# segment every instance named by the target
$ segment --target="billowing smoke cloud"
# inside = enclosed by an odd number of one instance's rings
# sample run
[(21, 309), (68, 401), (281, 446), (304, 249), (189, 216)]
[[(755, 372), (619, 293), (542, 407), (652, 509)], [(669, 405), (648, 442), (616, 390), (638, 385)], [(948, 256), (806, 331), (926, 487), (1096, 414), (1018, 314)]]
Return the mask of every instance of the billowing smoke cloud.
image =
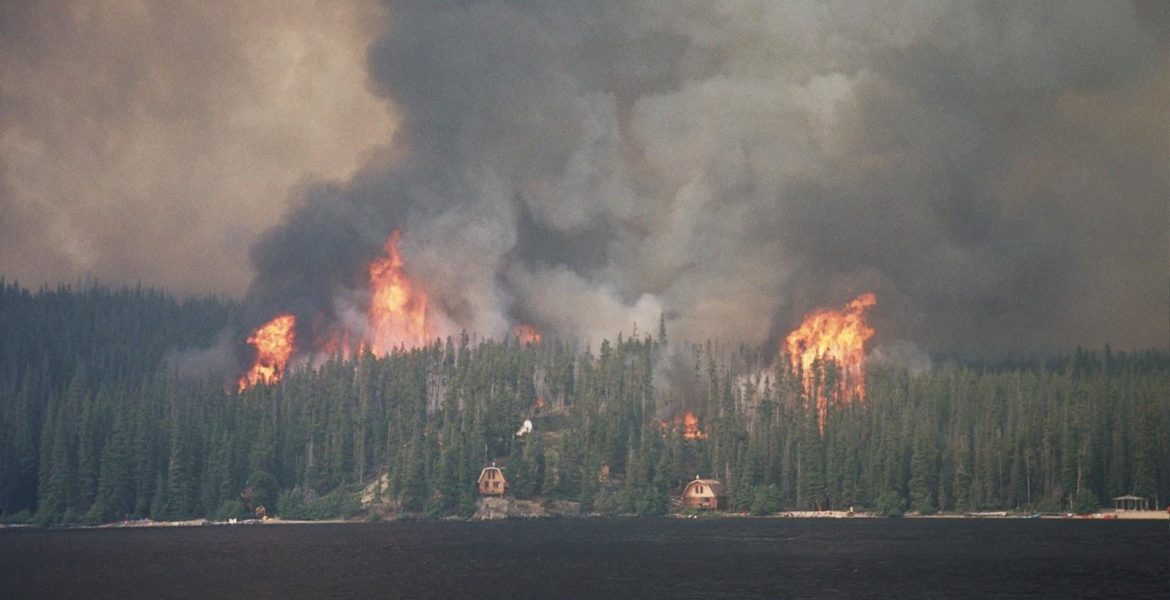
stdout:
[(246, 254), (261, 232), (279, 222), (291, 192), (304, 181), (348, 177), (389, 141), (396, 123), (391, 107), (366, 90), (365, 50), (383, 25), (384, 13), (371, 3), (306, 0), (233, 0), (210, 2), (58, 0), (0, 3), (0, 276), (34, 287), (92, 276), (112, 284), (141, 282), (181, 293), (242, 295), (254, 275)]
[(360, 291), (365, 266), (394, 228), (402, 228), (406, 270), (421, 281), (450, 326), (499, 338), (515, 322), (532, 322), (549, 333), (593, 339), (638, 327), (649, 332), (664, 312), (673, 339), (776, 342), (815, 306), (837, 306), (867, 290), (878, 294), (871, 318), (889, 357), (910, 357), (900, 339), (932, 352), (979, 354), (1023, 353), (1111, 343), (1118, 347), (1164, 347), (1170, 337), (1166, 176), (1170, 70), (1165, 3), (790, 2), (695, 2), (664, 3), (552, 2), (388, 3), (386, 30), (367, 50), (369, 85), (400, 112), (392, 160), (372, 161), (345, 182), (307, 185), (294, 209), (254, 247), (252, 297), (260, 308), (342, 320), (337, 301)]
[[(398, 105), (404, 116), (397, 143), (409, 153), (390, 171), (365, 173), (339, 193), (315, 196), (268, 240), (256, 253), (263, 274), (271, 260), (317, 274), (337, 256), (367, 257), (393, 227), (405, 227), (407, 264), (425, 279), (455, 323), (500, 336), (510, 322), (530, 321), (561, 334), (593, 338), (653, 323), (661, 310), (681, 338), (762, 341), (781, 336), (811, 307), (839, 303), (870, 289), (880, 298), (872, 317), (892, 356), (905, 356), (904, 339), (934, 350), (975, 353), (1040, 351), (1077, 345), (1161, 346), (1167, 338), (1166, 14), (1151, 5), (1032, 3), (1021, 5), (961, 3), (676, 3), (643, 5), (470, 3), (441, 7), (391, 6), (392, 25), (369, 51), (374, 86)], [(283, 273), (273, 281), (282, 298), (301, 287), (299, 275)]]

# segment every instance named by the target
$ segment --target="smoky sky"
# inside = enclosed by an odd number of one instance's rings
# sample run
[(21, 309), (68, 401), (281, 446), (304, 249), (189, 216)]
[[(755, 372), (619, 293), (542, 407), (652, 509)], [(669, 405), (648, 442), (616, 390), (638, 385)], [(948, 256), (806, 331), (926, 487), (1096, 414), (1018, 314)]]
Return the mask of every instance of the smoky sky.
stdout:
[[(546, 332), (594, 340), (633, 330), (651, 332), (664, 314), (673, 339), (773, 343), (814, 307), (837, 306), (868, 290), (879, 298), (871, 314), (880, 346), (982, 355), (1042, 352), (1109, 343), (1118, 348), (1166, 347), (1170, 334), (1170, 233), (1168, 155), (1170, 100), (1170, 18), (1163, 3), (1063, 2), (931, 2), (519, 2), (385, 3), (363, 57), (364, 87), (397, 125), (352, 175), (322, 177), (305, 168), (296, 186), (253, 227), (250, 250), (208, 245), (231, 281), (255, 273), (246, 293), (260, 317), (278, 309), (335, 320), (360, 302), (365, 265), (394, 229), (401, 229), (407, 273), (425, 287), (442, 329), (500, 337), (515, 323), (533, 323)], [(36, 220), (25, 212), (10, 222), (9, 207), (23, 202), (8, 160), (3, 165), (4, 230), (22, 233), (0, 247), (6, 265), (32, 247)], [(156, 241), (144, 235), (135, 251), (150, 257)], [(196, 204), (185, 209), (200, 216), (214, 208)], [(164, 237), (170, 225), (154, 223), (155, 235)]]
[(254, 274), (247, 253), (262, 231), (278, 222), (293, 194), (320, 179), (347, 178), (388, 144), (396, 119), (391, 106), (366, 90), (365, 49), (382, 27), (383, 12), (375, 5), (308, 0), (196, 2), (97, 0), (10, 1), (0, 4), (0, 275), (32, 288), (91, 277), (112, 284), (143, 282), (183, 294), (210, 293), (241, 296)]

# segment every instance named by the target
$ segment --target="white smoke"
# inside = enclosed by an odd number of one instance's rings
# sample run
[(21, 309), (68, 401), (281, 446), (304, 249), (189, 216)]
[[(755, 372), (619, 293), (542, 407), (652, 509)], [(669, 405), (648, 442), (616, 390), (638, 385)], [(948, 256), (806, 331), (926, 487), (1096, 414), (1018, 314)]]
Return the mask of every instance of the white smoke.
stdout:
[(895, 340), (876, 347), (867, 358), (867, 363), (876, 366), (884, 366), (905, 369), (914, 374), (920, 374), (929, 371), (932, 365), (931, 357), (911, 342), (903, 340)]

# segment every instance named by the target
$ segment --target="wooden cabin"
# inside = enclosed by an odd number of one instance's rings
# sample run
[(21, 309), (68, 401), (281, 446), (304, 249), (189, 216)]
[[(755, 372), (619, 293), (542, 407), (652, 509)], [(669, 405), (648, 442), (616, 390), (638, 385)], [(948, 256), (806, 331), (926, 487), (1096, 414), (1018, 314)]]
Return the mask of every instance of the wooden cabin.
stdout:
[(481, 496), (503, 496), (506, 492), (506, 488), (507, 484), (501, 469), (496, 467), (494, 463), (482, 470), (477, 482), (478, 491)]
[(726, 488), (720, 481), (711, 479), (701, 479), (696, 476), (696, 479), (688, 483), (682, 494), (682, 508), (687, 509), (718, 510), (724, 510), (728, 508), (728, 496)]

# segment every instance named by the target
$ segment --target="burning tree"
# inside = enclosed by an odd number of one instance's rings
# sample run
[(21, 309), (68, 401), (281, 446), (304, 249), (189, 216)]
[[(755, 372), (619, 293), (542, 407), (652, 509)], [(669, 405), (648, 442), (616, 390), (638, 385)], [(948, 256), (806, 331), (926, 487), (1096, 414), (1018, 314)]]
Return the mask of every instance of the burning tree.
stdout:
[(833, 361), (839, 370), (835, 388), (841, 401), (847, 402), (852, 398), (864, 401), (865, 394), (864, 371), (865, 345), (875, 332), (865, 320), (866, 311), (877, 303), (873, 293), (865, 293), (850, 302), (842, 310), (820, 309), (807, 315), (800, 326), (788, 335), (784, 344), (784, 350), (794, 370), (801, 374), (803, 387), (808, 398), (815, 397), (819, 429), (823, 436), (828, 407), (828, 398), (816, 388), (819, 374), (823, 374), (825, 361)]
[(401, 230), (395, 230), (383, 246), (385, 255), (374, 259), (369, 266), (369, 286), (371, 298), (367, 314), (369, 325), (368, 347), (377, 355), (386, 355), (395, 347), (402, 345), (410, 347), (425, 345), (430, 337), (427, 318), (427, 295), (412, 282), (403, 272), (404, 263), (399, 248)]
[(239, 391), (260, 383), (270, 384), (280, 380), (295, 349), (295, 315), (283, 313), (261, 326), (247, 338), (247, 343), (255, 349), (256, 355), (253, 365), (238, 379)]

